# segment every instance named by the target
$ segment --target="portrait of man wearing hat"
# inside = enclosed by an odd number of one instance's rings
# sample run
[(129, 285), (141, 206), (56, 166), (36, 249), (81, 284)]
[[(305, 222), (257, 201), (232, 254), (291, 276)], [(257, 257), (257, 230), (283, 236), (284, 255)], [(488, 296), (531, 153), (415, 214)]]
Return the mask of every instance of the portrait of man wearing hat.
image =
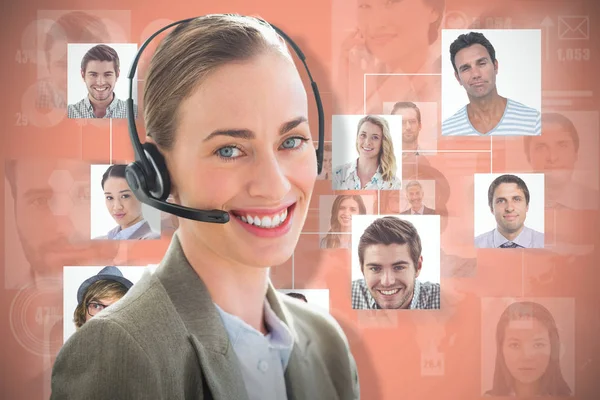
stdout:
[(134, 284), (124, 277), (122, 273), (117, 267), (111, 266), (107, 266), (101, 270), (98, 274), (86, 279), (80, 286), (77, 293), (77, 298), (78, 304), (74, 312), (74, 323), (79, 330), (88, 320), (123, 297)]

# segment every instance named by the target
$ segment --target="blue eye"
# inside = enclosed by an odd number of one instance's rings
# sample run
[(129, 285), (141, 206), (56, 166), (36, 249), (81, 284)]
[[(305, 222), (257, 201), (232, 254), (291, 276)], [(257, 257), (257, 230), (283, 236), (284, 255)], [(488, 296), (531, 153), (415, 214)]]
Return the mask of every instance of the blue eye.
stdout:
[(232, 153), (233, 153), (233, 149), (231, 148), (221, 148), (223, 149), (219, 149), (219, 152), (220, 156), (225, 157), (231, 157)]
[(236, 154), (236, 150), (237, 152), (241, 151), (234, 146), (227, 146), (221, 148), (217, 150), (217, 154), (222, 158), (226, 158), (228, 159), (235, 158)]
[(298, 137), (291, 137), (286, 139), (282, 144), (281, 148), (291, 150), (295, 150), (300, 149), (301, 146), (305, 143), (309, 141), (309, 139), (302, 137), (296, 136)]
[(294, 148), (301, 144), (301, 142), (299, 138), (288, 138), (283, 142), (282, 147), (285, 148), (289, 149)]

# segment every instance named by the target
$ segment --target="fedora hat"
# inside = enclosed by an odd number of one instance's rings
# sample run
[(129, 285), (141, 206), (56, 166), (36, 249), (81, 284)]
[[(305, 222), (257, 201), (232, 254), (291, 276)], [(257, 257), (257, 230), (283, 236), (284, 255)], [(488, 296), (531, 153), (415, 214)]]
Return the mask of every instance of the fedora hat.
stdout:
[(118, 282), (125, 286), (128, 289), (132, 287), (133, 283), (124, 277), (120, 270), (116, 267), (112, 266), (107, 266), (101, 270), (98, 274), (91, 277), (85, 280), (80, 286), (78, 290), (77, 295), (78, 304), (81, 304), (89, 287), (94, 283), (100, 280), (109, 280)]

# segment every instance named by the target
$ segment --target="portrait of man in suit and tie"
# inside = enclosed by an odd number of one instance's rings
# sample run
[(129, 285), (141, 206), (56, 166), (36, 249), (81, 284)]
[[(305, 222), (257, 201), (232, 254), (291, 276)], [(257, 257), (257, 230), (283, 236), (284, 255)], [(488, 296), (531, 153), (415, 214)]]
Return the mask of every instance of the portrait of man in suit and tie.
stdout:
[(494, 179), (488, 190), (488, 206), (496, 221), (496, 227), (492, 230), (479, 235), (475, 239), (475, 248), (544, 248), (544, 234), (525, 225), (531, 199), (528, 187), (523, 179), (515, 175), (505, 174)]
[(406, 210), (402, 212), (401, 211), (401, 215), (435, 215), (435, 210), (426, 206), (423, 201), (424, 197), (424, 191), (422, 185), (417, 181), (412, 180), (406, 186), (406, 197), (408, 202), (411, 206)]

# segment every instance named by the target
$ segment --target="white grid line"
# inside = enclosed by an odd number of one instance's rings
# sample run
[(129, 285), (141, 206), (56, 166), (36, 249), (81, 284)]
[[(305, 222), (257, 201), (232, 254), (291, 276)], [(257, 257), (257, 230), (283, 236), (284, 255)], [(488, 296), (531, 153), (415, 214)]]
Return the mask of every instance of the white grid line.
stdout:
[[(337, 234), (343, 234), (350, 235), (353, 233), (349, 232), (301, 232), (301, 234), (312, 235), (326, 235), (330, 233)], [(376, 215), (375, 213), (374, 215)]]
[[(419, 149), (419, 153), (491, 153), (492, 149), (480, 150), (423, 150)], [(405, 152), (403, 149), (402, 153), (412, 153), (415, 151), (406, 150)]]
[(83, 160), (83, 124), (81, 124), (80, 127), (80, 159)]
[(593, 91), (553, 91), (549, 90), (547, 91), (542, 91), (542, 97), (592, 97), (593, 95)]
[(524, 269), (525, 268), (524, 261), (524, 256), (525, 252), (522, 250), (521, 249), (522, 259), (522, 287), (521, 296), (524, 297), (525, 276), (525, 272)]
[(567, 99), (559, 99), (555, 100), (544, 100), (543, 103), (544, 106), (570, 106), (574, 103), (571, 100)]
[(110, 120), (109, 118), (110, 136), (110, 149), (109, 160), (109, 164), (112, 164), (112, 158), (113, 140), (112, 121), (112, 117)]
[(366, 82), (367, 76), (441, 76), (441, 73), (364, 73), (363, 76), (363, 114), (367, 114), (366, 109), (367, 98), (366, 89)]
[(490, 136), (490, 173), (493, 173), (493, 136)]

